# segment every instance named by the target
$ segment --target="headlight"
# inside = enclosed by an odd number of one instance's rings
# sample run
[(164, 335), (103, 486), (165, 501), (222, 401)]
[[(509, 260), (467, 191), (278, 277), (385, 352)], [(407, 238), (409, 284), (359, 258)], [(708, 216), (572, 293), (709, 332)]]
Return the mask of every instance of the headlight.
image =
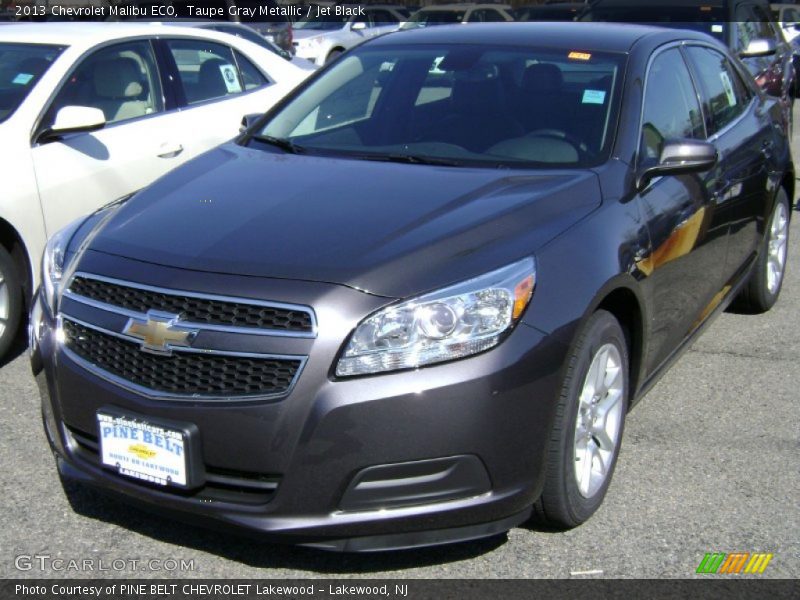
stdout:
[(535, 286), (535, 262), (529, 258), (480, 277), (383, 309), (361, 322), (354, 332), (336, 368), (337, 377), (353, 376), (411, 368), (466, 357), (491, 348), (500, 342), (503, 335), (519, 320), (529, 303)]
[[(54, 316), (57, 312), (61, 296), (63, 292), (62, 285), (70, 276), (70, 266), (75, 265), (91, 241), (104, 225), (129, 198), (126, 197), (100, 209), (89, 217), (82, 217), (71, 223), (56, 233), (48, 240), (44, 253), (42, 263), (42, 280), (41, 289), (47, 306)], [(73, 247), (71, 256), (67, 255), (74, 237), (81, 229), (85, 230), (80, 234), (81, 240), (80, 245)]]
[(45, 302), (54, 314), (57, 310), (57, 305), (61, 292), (60, 288), (65, 272), (66, 253), (70, 242), (77, 231), (86, 220), (86, 217), (82, 217), (60, 230), (49, 239), (44, 252), (42, 266), (42, 288)]

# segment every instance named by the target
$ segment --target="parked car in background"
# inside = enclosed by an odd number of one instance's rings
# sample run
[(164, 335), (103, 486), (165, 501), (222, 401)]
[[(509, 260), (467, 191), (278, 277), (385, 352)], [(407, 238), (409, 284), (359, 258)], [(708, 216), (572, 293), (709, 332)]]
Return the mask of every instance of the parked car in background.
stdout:
[(558, 2), (550, 4), (540, 4), (525, 6), (515, 9), (513, 15), (515, 20), (520, 21), (573, 21), (587, 7), (585, 2)]
[(237, 135), (243, 115), (265, 111), (310, 74), (271, 52), (242, 39), (216, 32), (139, 23), (49, 23), (0, 26), (0, 176), (4, 182), (0, 199), (0, 357), (7, 351), (20, 323), (24, 308), (38, 282), (40, 260), (46, 238), (70, 221), (141, 188), (178, 165)]
[(780, 26), (787, 41), (791, 41), (800, 35), (800, 31), (796, 28), (800, 23), (800, 6), (793, 4), (784, 4), (774, 3), (770, 5), (774, 21)]
[[(275, 9), (279, 6), (276, 0), (203, 0), (199, 2), (195, 0), (116, 0), (115, 5), (121, 8), (136, 8), (147, 10), (154, 6), (168, 7), (175, 12), (158, 15), (163, 17), (178, 18), (182, 20), (194, 20), (198, 19), (215, 21), (224, 20), (242, 23), (253, 29), (285, 51), (293, 52), (293, 33), (291, 19), (276, 12), (268, 17), (261, 16), (259, 12), (253, 14), (257, 16), (249, 16), (249, 10), (259, 11), (260, 7)], [(123, 20), (150, 20), (154, 18), (152, 12), (145, 16), (135, 15), (131, 17), (122, 17)], [(198, 16), (197, 7), (210, 12), (208, 17)], [(241, 12), (231, 9), (243, 9)]]
[(284, 50), (265, 38), (255, 30), (240, 23), (225, 22), (185, 21), (163, 21), (164, 24), (182, 26), (195, 27), (219, 32), (237, 36), (249, 41), (266, 49), (289, 61), (296, 66), (301, 69), (312, 71), (317, 69), (317, 66), (312, 62), (306, 59), (295, 56), (291, 52)]
[[(310, 80), (240, 137), (184, 165), (145, 190), (60, 231), (48, 244), (31, 329), (32, 365), (42, 394), (44, 425), (62, 477), (89, 484), (175, 518), (326, 549), (364, 551), (438, 544), (498, 535), (536, 515), (548, 527), (575, 527), (590, 518), (604, 500), (619, 454), (626, 414), (720, 311), (736, 298), (751, 311), (767, 311), (780, 297), (795, 174), (777, 100), (764, 94), (722, 44), (700, 33), (642, 26), (574, 23), (519, 23), (473, 27), (438, 27), (379, 37), (353, 49)], [(675, 465), (656, 463), (652, 477), (669, 477)]]
[(368, 39), (396, 30), (407, 17), (392, 6), (368, 5), (361, 7), (357, 5), (341, 5), (357, 13), (363, 7), (363, 15), (355, 14), (350, 16), (345, 13), (339, 14), (316, 14), (317, 9), (313, 7), (311, 17), (296, 22), (294, 26), (294, 42), (296, 54), (321, 66), (335, 59), (344, 52)]
[(427, 6), (415, 12), (402, 26), (403, 30), (450, 24), (488, 22), (507, 22), (513, 20), (510, 6), (498, 4), (460, 4), (443, 4)]
[(712, 3), (705, 0), (653, 0), (645, 3), (632, 0), (598, 0), (590, 3), (579, 18), (585, 21), (633, 22), (698, 30), (711, 35), (725, 44), (742, 60), (761, 88), (771, 95), (780, 99), (787, 131), (791, 131), (793, 118), (792, 110), (797, 82), (791, 46), (787, 43), (778, 26), (772, 20), (769, 4), (766, 0), (718, 0)]

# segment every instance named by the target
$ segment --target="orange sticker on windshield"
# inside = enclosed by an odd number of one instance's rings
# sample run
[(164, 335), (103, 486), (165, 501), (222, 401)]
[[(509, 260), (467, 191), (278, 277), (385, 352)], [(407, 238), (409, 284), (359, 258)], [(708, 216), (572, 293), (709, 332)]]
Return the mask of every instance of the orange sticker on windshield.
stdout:
[(568, 54), (568, 59), (579, 60), (591, 60), (591, 53), (573, 51)]

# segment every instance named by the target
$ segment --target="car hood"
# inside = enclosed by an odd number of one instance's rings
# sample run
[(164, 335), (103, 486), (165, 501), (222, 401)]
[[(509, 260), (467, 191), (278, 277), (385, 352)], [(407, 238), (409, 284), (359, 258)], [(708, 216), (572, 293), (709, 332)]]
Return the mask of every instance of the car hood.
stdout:
[(337, 283), (382, 296), (401, 298), (473, 277), (527, 256), (600, 204), (600, 187), (592, 171), (542, 171), (428, 166), (297, 155), (253, 149), (230, 143), (217, 148), (180, 167), (128, 201), (93, 239), (91, 250), (161, 265), (208, 272)]

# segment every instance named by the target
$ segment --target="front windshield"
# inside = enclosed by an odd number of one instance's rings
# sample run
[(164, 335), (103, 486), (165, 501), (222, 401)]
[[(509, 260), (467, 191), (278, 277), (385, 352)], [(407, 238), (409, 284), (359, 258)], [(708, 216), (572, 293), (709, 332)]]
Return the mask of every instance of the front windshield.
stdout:
[(290, 151), (365, 159), (497, 167), (505, 165), (584, 166), (601, 163), (609, 153), (615, 123), (623, 65), (623, 55), (580, 51), (466, 45), (367, 47), (353, 50), (276, 113), (254, 137)]
[(318, 15), (313, 15), (309, 18), (297, 21), (294, 25), (294, 29), (303, 30), (315, 30), (328, 31), (341, 29), (348, 21), (349, 17), (344, 15), (340, 16), (320, 14)]
[(407, 21), (403, 25), (400, 29), (409, 29), (418, 28), (436, 25), (441, 25), (459, 23), (462, 21), (465, 15), (465, 11), (441, 10), (434, 10), (428, 11), (422, 10), (417, 12)]
[(4, 121), (14, 113), (58, 56), (62, 52), (63, 48), (55, 46), (30, 44), (0, 43), (0, 122)]
[(724, 42), (727, 26), (724, 12), (721, 8), (706, 6), (683, 7), (665, 4), (661, 5), (619, 6), (605, 6), (598, 4), (590, 7), (577, 19), (582, 21), (615, 22), (633, 23), (692, 30), (708, 34)]

